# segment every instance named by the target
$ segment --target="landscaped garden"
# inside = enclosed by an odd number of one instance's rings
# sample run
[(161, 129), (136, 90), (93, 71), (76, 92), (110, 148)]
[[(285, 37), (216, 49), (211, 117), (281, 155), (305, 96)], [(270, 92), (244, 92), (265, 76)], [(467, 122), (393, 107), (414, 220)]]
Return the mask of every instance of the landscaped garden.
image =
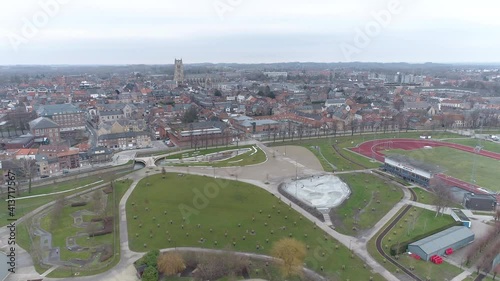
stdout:
[(236, 251), (251, 252), (269, 255), (272, 245), (281, 238), (290, 237), (303, 242), (307, 247), (306, 266), (323, 275), (332, 276), (341, 280), (369, 280), (370, 276), (375, 280), (383, 280), (380, 276), (372, 273), (357, 256), (353, 255), (350, 250), (327, 235), (314, 224), (267, 191), (245, 183), (208, 177), (168, 173), (149, 176), (140, 181), (128, 200), (126, 206), (128, 222), (129, 244), (131, 250), (144, 252), (154, 249), (181, 247), (193, 247), (223, 249), (228, 248)]
[(330, 215), (336, 231), (347, 235), (358, 236), (362, 235), (364, 231), (371, 229), (385, 214), (393, 208), (395, 204), (401, 200), (403, 196), (403, 191), (398, 187), (372, 174), (366, 173), (354, 173), (339, 175), (339, 177), (350, 186), (351, 192), (350, 198), (338, 207), (331, 210)]
[[(54, 201), (62, 195), (67, 196), (77, 193), (108, 182), (124, 175), (125, 174), (117, 174), (113, 172), (105, 173), (98, 176), (79, 179), (76, 181), (71, 180), (45, 186), (33, 187), (31, 193), (24, 191), (21, 192), (16, 201), (16, 217), (19, 218), (41, 206)], [(8, 225), (7, 217), (9, 212), (0, 212), (0, 226)], [(0, 208), (7, 211), (7, 206), (6, 195), (0, 195)], [(56, 192), (65, 192), (60, 195), (50, 195), (24, 199), (21, 197), (27, 197), (32, 196), (49, 194)], [(78, 189), (76, 190), (70, 190), (72, 189)]]
[(244, 166), (258, 164), (264, 162), (266, 159), (266, 154), (256, 145), (248, 145), (246, 146), (242, 146), (237, 149), (235, 147), (229, 148), (215, 148), (185, 152), (167, 156), (161, 160), (157, 160), (160, 165), (183, 166), (206, 166), (219, 167), (240, 166)]
[(119, 261), (119, 234), (118, 205), (121, 198), (130, 185), (132, 180), (114, 181), (112, 185), (70, 198), (58, 197), (53, 206), (28, 219), (18, 226), (19, 245), (31, 253), (38, 273), (42, 273), (53, 265), (61, 265), (57, 269), (51, 272), (47, 277), (68, 277), (76, 275), (91, 275), (106, 271)]

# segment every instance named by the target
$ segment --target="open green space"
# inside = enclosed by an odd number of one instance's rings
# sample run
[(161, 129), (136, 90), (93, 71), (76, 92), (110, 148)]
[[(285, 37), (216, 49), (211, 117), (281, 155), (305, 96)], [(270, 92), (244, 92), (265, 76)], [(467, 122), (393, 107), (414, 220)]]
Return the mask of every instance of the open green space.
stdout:
[[(61, 213), (60, 220), (56, 228), (51, 229), (51, 215), (44, 216), (40, 221), (40, 227), (52, 233), (52, 243), (53, 247), (60, 246), (60, 252), (61, 260), (68, 260), (73, 258), (86, 259), (91, 256), (91, 251), (74, 252), (70, 251), (66, 248), (66, 238), (75, 234), (80, 231), (85, 231), (85, 229), (79, 228), (73, 226), (73, 218), (69, 215), (76, 211), (87, 209), (91, 206), (90, 202), (87, 206), (73, 207), (66, 205), (62, 208)], [(110, 268), (118, 263), (119, 259), (120, 245), (114, 241), (119, 241), (119, 232), (115, 231), (114, 233), (90, 238), (85, 237), (77, 238), (77, 244), (86, 247), (93, 247), (106, 244), (114, 246), (113, 252), (118, 254), (102, 263), (96, 262), (85, 268), (76, 268), (59, 267), (48, 275), (55, 278), (70, 277), (77, 271), (80, 276), (93, 275), (106, 271)], [(28, 226), (33, 222), (31, 218), (26, 220), (17, 227), (17, 241), (19, 245), (30, 253), (34, 259), (35, 269), (40, 273), (44, 272), (49, 268), (39, 265), (37, 254), (41, 252), (36, 248), (39, 242), (40, 238), (36, 236), (31, 236), (28, 230)], [(103, 213), (110, 215), (117, 214), (119, 201), (130, 185), (132, 181), (130, 180), (114, 181), (114, 197), (112, 193), (107, 196), (106, 211)], [(114, 221), (114, 229), (119, 229), (119, 222), (117, 218)], [(77, 198), (71, 200), (71, 202), (81, 200)], [(102, 192), (101, 188), (96, 192)]]
[[(419, 132), (410, 131), (408, 132), (394, 132), (362, 134), (358, 132), (351, 136), (351, 132), (342, 133), (338, 132), (336, 136), (332, 136), (317, 138), (288, 140), (276, 139), (266, 143), (267, 146), (296, 145), (301, 145), (312, 151), (317, 157), (321, 163), (325, 171), (331, 171), (332, 167), (330, 163), (334, 165), (338, 171), (345, 171), (362, 169), (367, 168), (376, 168), (380, 166), (380, 162), (375, 162), (348, 149), (367, 141), (381, 139), (404, 138), (413, 138), (418, 139), (422, 135), (431, 135), (433, 139), (452, 138), (458, 138), (463, 136), (453, 133), (433, 131)], [(338, 147), (340, 154), (332, 148), (334, 144)], [(317, 146), (321, 152), (320, 155)]]
[(498, 184), (498, 171), (500, 171), (500, 161), (487, 157), (446, 147), (437, 147), (430, 149), (406, 150), (390, 150), (388, 154), (400, 154), (408, 156), (422, 162), (429, 163), (438, 166), (446, 174), (467, 182), (471, 182), (471, 176), (475, 173), (475, 184), (493, 191), (500, 191), (500, 187)]
[(483, 147), (481, 149), (499, 153), (500, 153), (500, 143), (498, 142), (493, 142), (485, 140), (471, 139), (453, 139), (449, 140), (445, 140), (448, 142), (460, 144), (472, 147), (475, 147), (479, 145)]
[[(383, 280), (380, 276), (371, 273), (369, 268), (364, 268), (363, 263), (358, 257), (352, 256), (350, 251), (322, 231), (310, 221), (263, 189), (241, 182), (198, 176), (167, 173), (164, 179), (162, 174), (149, 176), (140, 181), (128, 200), (126, 206), (128, 222), (129, 244), (132, 251), (143, 251), (184, 246), (221, 249), (227, 247), (239, 251), (269, 254), (272, 244), (283, 237), (292, 237), (304, 242), (309, 247), (306, 266), (318, 272), (321, 266), (325, 267), (322, 274), (335, 276), (340, 280), (368, 280), (370, 276), (374, 276), (374, 280)], [(315, 258), (314, 252), (319, 252), (320, 258)]]
[[(82, 179), (65, 181), (65, 182), (58, 183), (45, 186), (35, 187), (32, 188), (32, 192), (24, 191), (21, 192), (19, 198), (35, 195), (46, 194), (56, 192), (69, 191), (62, 194), (62, 195), (67, 196), (74, 194), (111, 181), (124, 175), (125, 174), (117, 174), (113, 172), (105, 173), (98, 176), (94, 176)], [(16, 217), (19, 218), (41, 206), (54, 201), (61, 196), (60, 194), (46, 196), (16, 200)], [(10, 214), (7, 212), (0, 212), (0, 226), (8, 225), (7, 216)], [(6, 194), (0, 195), (0, 209), (7, 210)], [(86, 187), (72, 191), (67, 190), (81, 187), (87, 185)], [(96, 182), (102, 180), (102, 182)]]
[[(257, 145), (244, 146), (248, 148), (252, 149), (249, 151), (225, 160), (220, 161), (208, 162), (200, 162), (178, 163), (169, 163), (165, 165), (180, 166), (203, 166), (220, 167), (243, 166), (258, 164), (264, 162), (266, 159), (266, 155)], [(214, 153), (218, 151), (213, 151), (205, 154)], [(256, 153), (253, 148), (254, 146), (257, 151)], [(203, 154), (199, 154), (196, 156), (200, 156)], [(223, 149), (227, 151), (227, 148)], [(175, 159), (180, 159), (178, 158), (172, 158)]]
[(428, 232), (450, 224), (454, 222), (454, 219), (449, 215), (438, 215), (436, 218), (436, 212), (416, 207), (413, 207), (388, 234), (383, 241), (383, 245), (389, 245), (389, 247), (399, 242), (403, 242)]
[(353, 174), (344, 174), (339, 176), (342, 180), (348, 184), (351, 190), (351, 196), (340, 206), (331, 210), (330, 215), (336, 231), (347, 235), (358, 236), (375, 225), (392, 207), (403, 198), (403, 191), (398, 187), (383, 180), (375, 175), (366, 173), (355, 173)]
[[(414, 190), (414, 191), (417, 196), (417, 202), (429, 205), (434, 205), (437, 199), (436, 195), (432, 192), (423, 188), (417, 187), (413, 187), (412, 190)], [(457, 202), (453, 202), (451, 206), (449, 207), (456, 208), (461, 208), (464, 207)]]
[(413, 187), (415, 188), (412, 188), (417, 196), (417, 202), (430, 205), (433, 205), (437, 198), (435, 194), (423, 188), (417, 187)]
[[(422, 234), (439, 228), (449, 224), (454, 221), (452, 217), (447, 215), (435, 217), (435, 212), (415, 207), (412, 207), (410, 211), (406, 213), (396, 225), (387, 233), (382, 242), (385, 253), (389, 254), (391, 245), (411, 239)], [(436, 265), (430, 262), (420, 261), (405, 255), (399, 255), (397, 262), (409, 269), (412, 268), (414, 273), (424, 280), (429, 277), (433, 280), (450, 280), (462, 272), (460, 268), (454, 266), (446, 262), (440, 265)], [(380, 234), (394, 219), (399, 213), (399, 212), (368, 242), (367, 247), (370, 254), (383, 266), (397, 276), (404, 274), (399, 271), (396, 266), (386, 260), (380, 255), (376, 249), (375, 241)]]

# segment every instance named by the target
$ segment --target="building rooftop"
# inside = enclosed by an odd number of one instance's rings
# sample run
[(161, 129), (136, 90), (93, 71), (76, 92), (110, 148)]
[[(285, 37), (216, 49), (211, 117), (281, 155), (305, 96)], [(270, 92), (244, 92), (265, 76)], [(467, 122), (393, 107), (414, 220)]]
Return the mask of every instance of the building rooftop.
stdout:
[(403, 164), (419, 169), (423, 171), (426, 171), (434, 174), (443, 172), (443, 169), (432, 164), (422, 162), (404, 155), (398, 154), (389, 154), (385, 156), (388, 159), (399, 162), (399, 163)]
[(148, 135), (148, 133), (143, 131), (141, 132), (127, 131), (129, 132), (115, 133), (111, 134), (107, 134), (99, 136), (99, 140), (107, 140), (125, 138), (131, 138), (144, 135)]
[(48, 118), (44, 117), (39, 117), (29, 122), (30, 129), (41, 129), (54, 128), (58, 128), (59, 126), (57, 123)]
[(434, 252), (439, 249), (443, 248), (443, 245), (449, 245), (453, 244), (470, 237), (474, 237), (474, 233), (468, 228), (464, 226), (454, 226), (447, 229), (410, 244), (412, 246), (417, 246), (421, 249), (426, 253), (430, 253)]
[(39, 116), (51, 116), (60, 114), (75, 113), (84, 112), (72, 104), (55, 104), (53, 105), (42, 105), (36, 108), (36, 111)]
[(242, 127), (252, 127), (253, 125), (254, 122), (256, 126), (275, 125), (279, 124), (279, 122), (273, 120), (267, 119), (259, 119), (261, 120), (255, 119), (257, 120), (246, 120), (240, 123)]

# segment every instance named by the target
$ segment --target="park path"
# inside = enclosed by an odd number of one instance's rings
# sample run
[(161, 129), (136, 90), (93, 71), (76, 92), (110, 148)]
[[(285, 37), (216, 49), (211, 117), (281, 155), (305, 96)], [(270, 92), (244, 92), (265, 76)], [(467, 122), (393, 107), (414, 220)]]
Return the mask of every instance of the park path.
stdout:
[[(284, 180), (294, 176), (300, 171), (300, 175), (317, 175), (324, 174), (324, 171), (312, 169), (305, 165), (299, 164), (302, 159), (298, 156), (294, 157), (289, 154), (285, 157), (280, 154), (272, 154), (274, 150), (260, 143), (256, 144), (268, 155), (266, 163), (242, 167), (213, 168), (203, 167), (166, 167), (166, 172), (187, 173), (197, 175), (213, 176), (218, 178), (235, 179), (261, 187), (277, 197), (314, 223), (329, 235), (350, 249), (357, 255), (370, 267), (389, 281), (397, 281), (398, 279), (371, 257), (366, 248), (366, 242), (356, 238), (338, 233), (325, 223), (321, 221), (286, 198), (280, 195), (276, 186)], [(119, 206), (121, 258), (117, 265), (104, 273), (92, 276), (67, 278), (67, 280), (80, 281), (101, 280), (108, 281), (122, 281), (137, 280), (132, 269), (132, 263), (144, 254), (129, 250), (125, 206), (127, 200), (139, 181), (146, 176), (161, 172), (154, 169), (145, 168), (127, 175), (125, 177), (134, 181), (121, 200)], [(29, 254), (25, 253), (31, 262), (19, 269), (24, 270), (27, 274), (16, 274), (9, 276), (7, 280), (23, 280), (39, 278), (39, 274), (35, 271)], [(44, 280), (63, 280), (65, 279), (44, 278)]]

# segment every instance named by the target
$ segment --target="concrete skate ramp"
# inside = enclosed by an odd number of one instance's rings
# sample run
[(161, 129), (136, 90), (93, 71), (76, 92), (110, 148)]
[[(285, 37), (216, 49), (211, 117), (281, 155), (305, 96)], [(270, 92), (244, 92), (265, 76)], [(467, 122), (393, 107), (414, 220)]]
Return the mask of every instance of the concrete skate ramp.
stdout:
[(351, 192), (347, 184), (342, 181), (337, 177), (332, 175), (326, 175), (322, 176), (316, 176), (300, 179), (290, 182), (285, 185), (284, 190), (286, 192), (307, 204), (320, 210), (323, 209), (330, 209), (338, 206), (349, 197)]

